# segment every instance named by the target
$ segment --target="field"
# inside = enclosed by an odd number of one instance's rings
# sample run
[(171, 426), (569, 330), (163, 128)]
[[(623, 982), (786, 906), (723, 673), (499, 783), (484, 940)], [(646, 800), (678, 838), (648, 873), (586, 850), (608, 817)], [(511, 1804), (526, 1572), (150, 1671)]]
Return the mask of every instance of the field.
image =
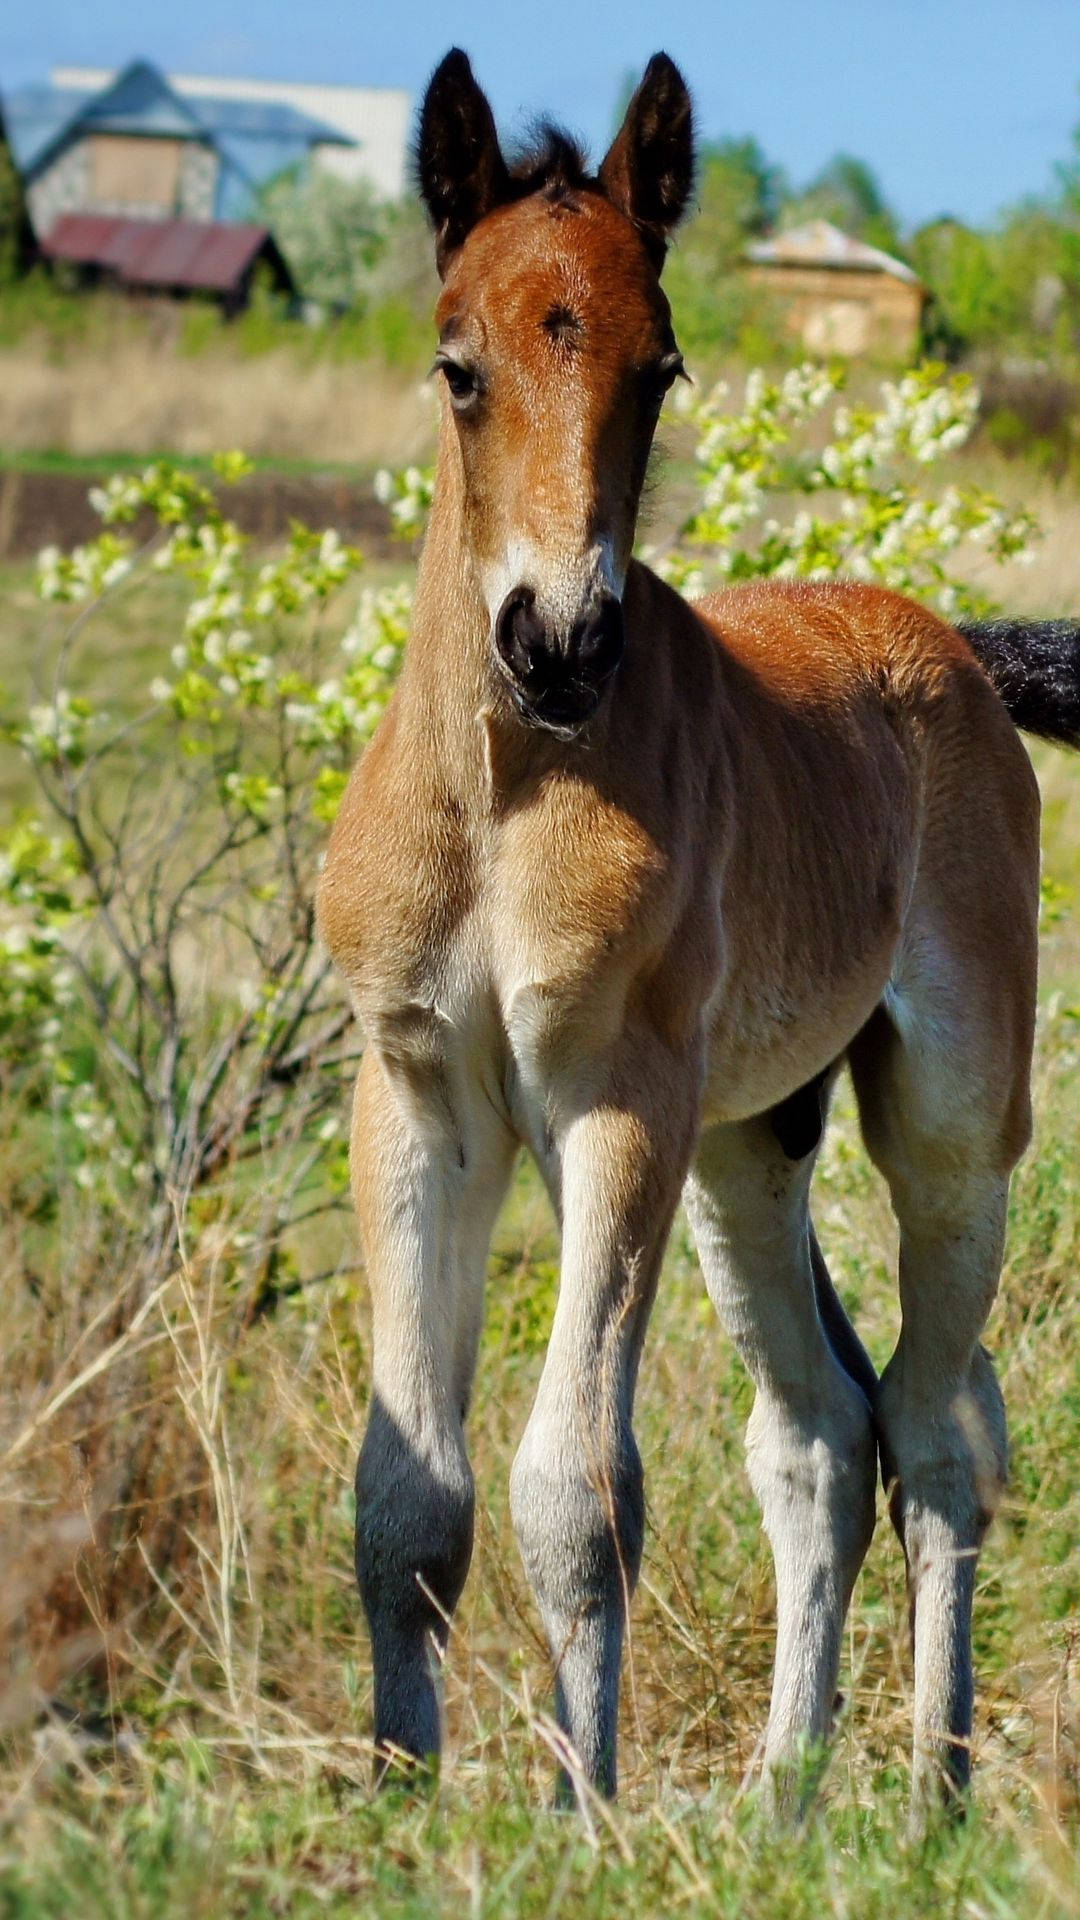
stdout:
[[(636, 1424), (646, 1468), (649, 1528), (624, 1677), (620, 1802), (573, 1818), (553, 1812), (548, 1663), (508, 1522), (507, 1477), (540, 1368), (557, 1282), (557, 1243), (538, 1181), (522, 1163), (491, 1254), (487, 1327), (469, 1431), (478, 1487), (477, 1549), (446, 1662), (447, 1755), (431, 1794), (371, 1796), (369, 1657), (351, 1573), (352, 1472), (367, 1399), (369, 1328), (350, 1219), (340, 1205), (289, 1228), (274, 1288), (250, 1276), (237, 1227), (259, 1213), (258, 1179), (249, 1179), (229, 1220), (181, 1192), (178, 1254), (166, 1286), (131, 1317), (122, 1249), (63, 1159), (64, 1132), (45, 1107), (28, 1116), (0, 1082), (0, 1529), (9, 1671), (0, 1684), (0, 1912), (14, 1916), (400, 1916), (695, 1915), (1080, 1916), (1080, 765), (1048, 749), (1036, 755), (1045, 801), (1046, 916), (1036, 1086), (1037, 1137), (1015, 1180), (1007, 1272), (988, 1335), (1012, 1417), (1012, 1486), (979, 1568), (977, 1784), (967, 1823), (905, 1840), (909, 1670), (902, 1556), (884, 1513), (852, 1606), (836, 1743), (819, 1809), (796, 1836), (771, 1832), (756, 1803), (755, 1763), (767, 1708), (772, 1636), (772, 1572), (741, 1458), (750, 1387), (706, 1300), (684, 1223), (676, 1223), (644, 1360)], [(888, 1358), (897, 1328), (893, 1230), (884, 1190), (863, 1156), (845, 1082), (817, 1177), (815, 1216), (832, 1273), (877, 1364)], [(136, 585), (88, 629), (82, 681), (132, 700), (167, 655), (177, 612), (168, 581)], [(994, 593), (1017, 611), (1080, 613), (1080, 505), (1048, 491), (1040, 504), (1049, 532), (1038, 565), (995, 582)], [(16, 698), (37, 678), (59, 626), (33, 599), (27, 566), (4, 568), (0, 678)], [(192, 964), (207, 995), (228, 993), (229, 949), (212, 928)], [(14, 753), (0, 776), (5, 802), (28, 797)]]

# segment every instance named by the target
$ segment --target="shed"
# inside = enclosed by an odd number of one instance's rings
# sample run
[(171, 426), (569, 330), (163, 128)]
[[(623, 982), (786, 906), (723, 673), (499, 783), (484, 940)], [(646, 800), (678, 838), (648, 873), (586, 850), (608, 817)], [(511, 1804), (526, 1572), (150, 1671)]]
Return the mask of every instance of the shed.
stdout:
[(796, 335), (807, 352), (820, 356), (873, 354), (906, 361), (916, 353), (927, 291), (910, 266), (885, 252), (849, 236), (825, 220), (815, 220), (747, 247), (745, 272), (751, 283), (775, 301), (789, 331)]
[(186, 220), (145, 220), (90, 214), (65, 214), (55, 223), (41, 246), (46, 259), (65, 264), (87, 280), (106, 279), (121, 287), (183, 295), (199, 292), (216, 295), (232, 312), (245, 305), (256, 269), (263, 266), (276, 289), (295, 295), (296, 290), (289, 270), (267, 227), (235, 223)]

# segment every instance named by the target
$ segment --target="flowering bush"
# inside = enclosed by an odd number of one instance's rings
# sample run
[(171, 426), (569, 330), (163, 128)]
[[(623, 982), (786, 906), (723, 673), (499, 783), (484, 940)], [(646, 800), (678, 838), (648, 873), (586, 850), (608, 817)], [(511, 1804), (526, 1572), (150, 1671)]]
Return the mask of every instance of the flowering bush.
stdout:
[[(37, 586), (44, 601), (73, 604), (75, 619), (58, 652), (51, 693), (6, 723), (35, 776), (43, 808), (0, 839), (0, 1065), (65, 1128), (64, 1159), (107, 1217), (124, 1217), (139, 1247), (145, 1286), (171, 1257), (185, 1201), (257, 1155), (277, 1196), (245, 1256), (274, 1267), (274, 1237), (301, 1187), (318, 1188), (344, 1103), (340, 1074), (348, 1052), (347, 1017), (314, 936), (312, 897), (318, 853), (353, 761), (382, 713), (402, 657), (412, 605), (407, 584), (353, 589), (365, 563), (336, 533), (295, 526), (278, 556), (258, 559), (205, 480), (164, 461), (92, 491), (102, 533), (70, 553), (42, 552)], [(946, 612), (979, 602), (950, 569), (962, 541), (981, 542), (996, 559), (1029, 556), (1035, 523), (974, 488), (949, 485), (935, 498), (918, 486), (923, 470), (967, 439), (978, 401), (970, 382), (929, 367), (884, 385), (876, 408), (842, 403), (836, 373), (807, 365), (774, 382), (754, 372), (736, 410), (723, 386), (685, 400), (681, 413), (697, 433), (698, 498), (669, 549), (654, 557), (666, 576), (686, 588), (758, 575), (822, 578), (845, 572), (922, 595)], [(172, 580), (176, 613), (143, 699), (118, 714), (76, 686), (79, 643), (90, 619), (138, 578)], [(432, 497), (429, 471), (379, 474), (375, 489), (405, 538), (422, 529)], [(248, 463), (236, 453), (214, 463), (221, 489), (244, 477)], [(339, 1153), (332, 1193), (344, 1177)]]
[[(279, 1264), (275, 1238), (296, 1207), (335, 1202), (344, 1183), (342, 1070), (348, 1062), (347, 1017), (314, 936), (312, 897), (318, 852), (356, 754), (376, 723), (397, 672), (410, 614), (407, 587), (364, 588), (346, 619), (344, 595), (364, 563), (336, 534), (295, 525), (281, 555), (260, 561), (202, 478), (159, 461), (137, 475), (119, 475), (90, 496), (103, 524), (100, 537), (69, 553), (42, 552), (37, 576), (40, 598), (76, 608), (52, 671), (52, 691), (4, 723), (36, 777), (41, 817), (24, 814), (0, 840), (0, 1071), (29, 1107), (46, 1106), (59, 1136), (59, 1160), (94, 1203), (90, 1217), (111, 1240), (125, 1236), (136, 1287), (144, 1295), (168, 1267), (194, 1196), (212, 1191), (218, 1220), (231, 1188), (252, 1211), (243, 1165), (255, 1159), (262, 1169), (257, 1230), (236, 1221), (234, 1252), (243, 1266), (262, 1263), (268, 1288)], [(162, 638), (160, 669), (133, 704), (122, 688), (122, 712), (73, 688), (86, 625), (137, 579), (175, 582), (176, 628)], [(232, 454), (214, 463), (223, 487), (243, 477), (248, 463)]]
[[(949, 561), (965, 540), (984, 545), (996, 560), (1031, 560), (1037, 528), (1032, 515), (1007, 509), (991, 495), (970, 485), (948, 485), (935, 500), (922, 489), (920, 471), (964, 444), (974, 428), (979, 394), (967, 375), (944, 376), (943, 368), (930, 364), (882, 386), (878, 407), (836, 405), (825, 444), (816, 450), (799, 441), (838, 393), (843, 382), (839, 372), (805, 364), (774, 383), (757, 370), (748, 377), (741, 410), (729, 411), (729, 389), (722, 383), (703, 395), (681, 388), (674, 404), (696, 430), (701, 494), (671, 550), (657, 557), (659, 569), (677, 585), (698, 592), (715, 577), (737, 580), (758, 576), (821, 579), (844, 575), (885, 585), (926, 600), (948, 616), (982, 609), (980, 596), (949, 572)], [(817, 510), (802, 506), (781, 521), (774, 502), (791, 496), (809, 498)]]

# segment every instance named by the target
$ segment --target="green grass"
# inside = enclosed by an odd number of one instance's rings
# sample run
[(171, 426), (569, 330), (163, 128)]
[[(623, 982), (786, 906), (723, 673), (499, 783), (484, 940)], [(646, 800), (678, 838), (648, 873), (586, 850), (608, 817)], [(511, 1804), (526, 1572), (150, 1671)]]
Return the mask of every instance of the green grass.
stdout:
[[(271, 1317), (246, 1321), (242, 1257), (213, 1213), (189, 1219), (189, 1263), (135, 1370), (111, 1369), (112, 1392), (79, 1394), (6, 1466), (2, 1447), (72, 1368), (72, 1345), (114, 1296), (119, 1278), (96, 1245), (89, 1204), (50, 1160), (49, 1113), (13, 1113), (0, 1085), (0, 1338), (5, 1357), (0, 1432), (0, 1612), (10, 1659), (0, 1690), (0, 1916), (176, 1920), (268, 1915), (502, 1916), (715, 1915), (851, 1920), (948, 1915), (967, 1920), (1080, 1916), (1080, 920), (1080, 765), (1046, 749), (1037, 758), (1046, 801), (1046, 871), (1063, 889), (1045, 934), (1036, 1083), (1037, 1137), (1015, 1180), (1006, 1278), (988, 1333), (1012, 1418), (1012, 1485), (981, 1562), (976, 1637), (979, 1691), (972, 1818), (917, 1845), (905, 1838), (910, 1683), (902, 1557), (883, 1511), (851, 1611), (836, 1743), (818, 1810), (798, 1835), (777, 1835), (762, 1818), (751, 1780), (768, 1704), (773, 1614), (771, 1566), (742, 1462), (750, 1387), (705, 1298), (684, 1222), (677, 1221), (643, 1364), (637, 1426), (647, 1473), (649, 1529), (624, 1682), (620, 1804), (580, 1819), (552, 1813), (548, 1662), (509, 1526), (508, 1472), (539, 1374), (557, 1286), (557, 1246), (546, 1199), (523, 1161), (494, 1239), (483, 1350), (469, 1432), (479, 1491), (476, 1551), (446, 1667), (447, 1747), (439, 1785), (428, 1797), (369, 1793), (370, 1667), (351, 1571), (352, 1470), (366, 1407), (370, 1344), (365, 1293), (344, 1216), (287, 1236), (298, 1287)], [(845, 1082), (816, 1183), (815, 1215), (834, 1277), (878, 1363), (889, 1354), (897, 1326), (893, 1232), (885, 1194), (862, 1152)], [(136, 702), (175, 633), (175, 584), (162, 581), (115, 597), (89, 632), (82, 668), (117, 703)], [(106, 1425), (143, 1464), (126, 1516), (155, 1572), (130, 1548), (120, 1581), (99, 1538), (112, 1495), (96, 1469)], [(4, 572), (0, 674), (21, 697), (47, 624), (24, 568)], [(3, 763), (0, 797), (26, 797), (13, 755)]]
[[(140, 471), (155, 460), (173, 461), (178, 457), (169, 450), (141, 453), (123, 452), (75, 453), (62, 449), (0, 450), (0, 471), (59, 473), (86, 477), (88, 485), (113, 472)], [(282, 456), (253, 458), (252, 465), (256, 472), (302, 476), (324, 476), (348, 478), (358, 483), (369, 482), (377, 469), (372, 462), (350, 462)], [(213, 472), (211, 459), (185, 455), (183, 465), (207, 477)]]

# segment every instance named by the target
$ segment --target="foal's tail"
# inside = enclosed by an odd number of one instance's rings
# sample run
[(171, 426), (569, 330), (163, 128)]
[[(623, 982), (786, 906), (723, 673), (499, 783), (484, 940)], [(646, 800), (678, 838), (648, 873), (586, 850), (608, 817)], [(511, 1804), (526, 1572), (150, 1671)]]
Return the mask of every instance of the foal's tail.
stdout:
[(1004, 618), (985, 621), (960, 621), (955, 623), (989, 676), (1018, 728), (1059, 744), (1080, 748), (1080, 622), (1061, 620), (1035, 621)]

